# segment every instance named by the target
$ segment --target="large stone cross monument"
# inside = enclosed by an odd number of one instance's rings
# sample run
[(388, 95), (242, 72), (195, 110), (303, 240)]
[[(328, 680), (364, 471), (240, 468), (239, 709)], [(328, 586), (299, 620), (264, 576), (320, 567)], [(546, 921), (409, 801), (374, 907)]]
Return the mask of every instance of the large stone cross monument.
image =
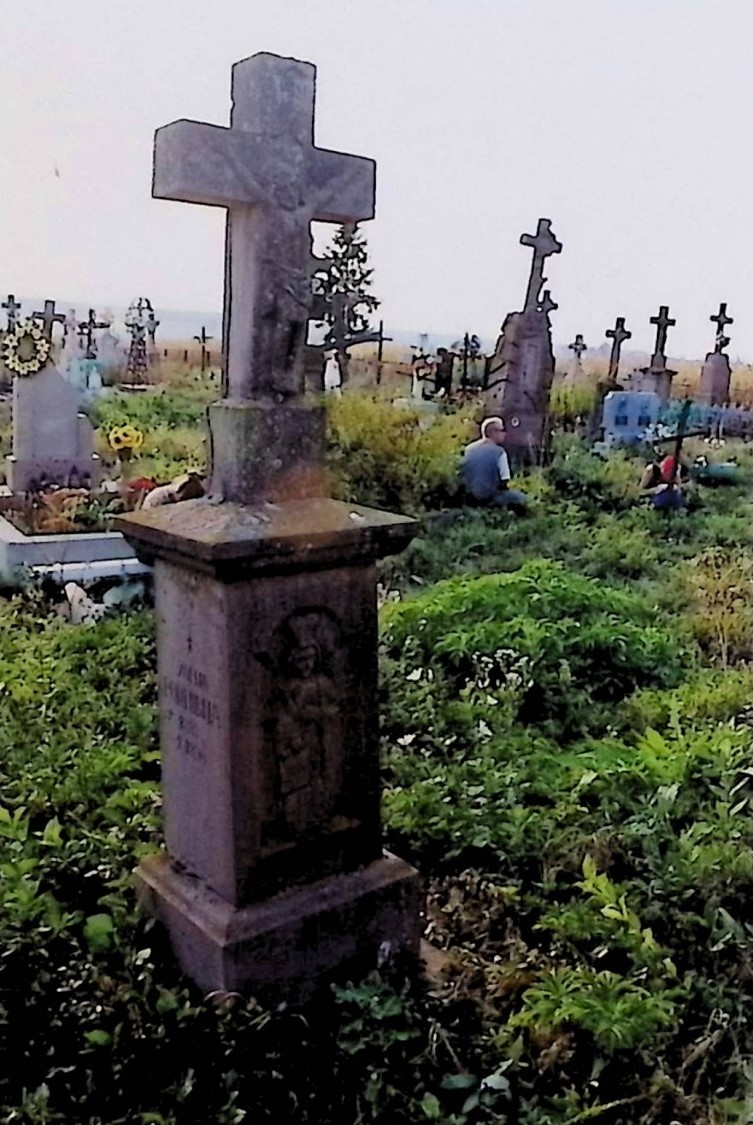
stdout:
[(487, 359), (485, 413), (502, 415), (508, 430), (506, 446), (514, 462), (527, 463), (538, 461), (547, 439), (546, 428), (549, 396), (554, 375), (554, 361), (549, 314), (558, 307), (547, 290), (541, 291), (546, 279), (543, 270), (546, 258), (561, 251), (562, 246), (552, 233), (550, 219), (539, 218), (536, 235), (522, 234), (519, 243), (532, 249), (533, 256), (523, 311), (509, 314), (504, 321), (493, 355)]
[(325, 493), (322, 407), (305, 399), (302, 359), (311, 299), (311, 220), (356, 221), (374, 214), (374, 162), (319, 149), (312, 145), (315, 67), (264, 53), (234, 65), (232, 84), (233, 106), (230, 129), (181, 120), (156, 132), (154, 195), (227, 207), (225, 317), (226, 397), (209, 408), (212, 466), (210, 497), (138, 513), (119, 521), (119, 528), (155, 570), (166, 855), (142, 862), (138, 877), (147, 902), (166, 923), (182, 966), (206, 989), (251, 989), (271, 997), (305, 997), (325, 976), (344, 967), (365, 969), (400, 950), (416, 953), (419, 937), (419, 881), (413, 868), (382, 851), (377, 721), (376, 558), (403, 549), (414, 533), (412, 520), (331, 500)]

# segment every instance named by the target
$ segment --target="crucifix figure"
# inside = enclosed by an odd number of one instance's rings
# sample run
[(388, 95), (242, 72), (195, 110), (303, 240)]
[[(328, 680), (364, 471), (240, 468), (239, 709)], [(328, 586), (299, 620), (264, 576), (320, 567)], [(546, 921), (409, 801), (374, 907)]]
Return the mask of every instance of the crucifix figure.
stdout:
[(7, 310), (7, 331), (12, 333), (18, 321), (18, 313), (21, 308), (21, 304), (16, 302), (13, 294), (9, 294), (6, 302), (2, 302), (2, 308)]
[(651, 360), (651, 369), (663, 369), (666, 365), (666, 357), (665, 352), (667, 332), (668, 327), (676, 325), (676, 320), (668, 315), (669, 311), (668, 306), (660, 306), (658, 315), (650, 318), (650, 323), (656, 325), (657, 329), (655, 347)]
[(311, 221), (346, 223), (373, 218), (375, 169), (373, 160), (318, 148), (314, 144), (315, 66), (262, 53), (235, 64), (232, 73), (232, 108), (229, 128), (184, 120), (163, 127), (156, 133), (153, 196), (227, 208), (224, 342), (227, 359), (226, 398), (237, 401), (262, 400), (277, 402), (302, 396), (304, 389), (303, 353), (311, 304)]
[(618, 369), (622, 344), (625, 340), (631, 338), (632, 333), (624, 328), (625, 322), (624, 316), (616, 318), (614, 328), (606, 331), (605, 335), (613, 340), (609, 363), (608, 380), (609, 385), (616, 383)]
[(55, 306), (56, 302), (53, 300), (45, 300), (44, 311), (36, 311), (32, 313), (32, 318), (43, 322), (44, 326), (44, 334), (49, 341), (52, 341), (53, 328), (55, 321), (65, 325), (66, 319), (64, 314), (55, 312)]
[(715, 346), (715, 352), (720, 353), (729, 343), (729, 339), (724, 333), (725, 325), (734, 323), (734, 319), (727, 316), (727, 303), (720, 303), (718, 315), (708, 318), (713, 322), (717, 324), (717, 330)]
[(96, 359), (96, 347), (94, 339), (94, 331), (97, 329), (110, 327), (106, 322), (97, 322), (94, 310), (90, 308), (89, 313), (88, 320), (79, 322), (78, 333), (83, 346), (84, 339), (86, 342), (85, 359)]
[(587, 349), (582, 334), (577, 333), (574, 342), (567, 346), (573, 351), (575, 355), (577, 364), (580, 365), (582, 355)]
[(552, 254), (561, 252), (562, 244), (557, 240), (551, 231), (551, 220), (544, 218), (539, 218), (536, 235), (524, 234), (520, 237), (520, 244), (533, 248), (534, 252), (524, 308), (525, 312), (534, 311), (540, 303), (539, 294), (546, 279), (543, 275), (543, 267), (545, 259)]

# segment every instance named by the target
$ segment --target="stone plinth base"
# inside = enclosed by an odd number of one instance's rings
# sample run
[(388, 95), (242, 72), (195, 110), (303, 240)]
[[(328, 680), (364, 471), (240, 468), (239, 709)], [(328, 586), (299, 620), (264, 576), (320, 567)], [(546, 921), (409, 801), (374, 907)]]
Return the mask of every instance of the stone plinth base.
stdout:
[(418, 872), (405, 862), (388, 854), (359, 870), (290, 889), (262, 902), (238, 910), (195, 877), (175, 871), (165, 855), (146, 858), (136, 873), (141, 902), (167, 926), (176, 956), (184, 970), (205, 990), (249, 991), (268, 1001), (306, 1001), (326, 979), (352, 972), (363, 973), (401, 952), (417, 956), (420, 944), (422, 895)]

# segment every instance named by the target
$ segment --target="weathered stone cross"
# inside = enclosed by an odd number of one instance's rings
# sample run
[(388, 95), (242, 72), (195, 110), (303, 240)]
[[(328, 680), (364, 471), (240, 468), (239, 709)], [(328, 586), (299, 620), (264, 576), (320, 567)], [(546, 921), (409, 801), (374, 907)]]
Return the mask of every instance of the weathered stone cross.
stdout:
[(65, 314), (55, 312), (55, 306), (56, 302), (53, 300), (45, 300), (44, 311), (36, 311), (32, 314), (32, 318), (43, 322), (44, 326), (44, 333), (47, 339), (51, 341), (52, 337), (54, 323), (57, 322), (64, 324), (66, 320)]
[(606, 331), (605, 335), (613, 340), (609, 363), (608, 380), (611, 383), (615, 382), (618, 370), (622, 343), (627, 339), (631, 338), (632, 333), (624, 328), (625, 322), (624, 317), (617, 317), (615, 323), (615, 327)]
[(226, 386), (228, 399), (279, 401), (304, 394), (303, 352), (311, 303), (311, 221), (353, 222), (374, 217), (375, 163), (370, 159), (318, 148), (313, 145), (315, 89), (315, 66), (262, 53), (235, 64), (232, 73), (232, 107), (230, 128), (183, 120), (162, 127), (156, 134), (153, 193), (157, 197), (227, 208), (224, 332), (227, 361)]
[(18, 311), (22, 308), (21, 304), (16, 302), (13, 294), (9, 294), (6, 302), (2, 302), (2, 308), (7, 310), (7, 330), (12, 332), (18, 320)]
[(573, 350), (575, 354), (577, 362), (580, 364), (582, 353), (587, 350), (582, 334), (578, 333), (575, 338), (575, 341), (568, 345), (569, 349)]
[(727, 303), (720, 303), (719, 312), (716, 316), (711, 316), (709, 319), (717, 324), (717, 329), (715, 351), (719, 354), (729, 342), (729, 340), (724, 333), (725, 325), (734, 323), (734, 319), (727, 316), (726, 311), (727, 307)]
[(668, 306), (660, 306), (658, 315), (650, 318), (650, 323), (657, 326), (657, 330), (654, 354), (651, 359), (651, 368), (664, 367), (666, 359), (665, 352), (667, 332), (668, 327), (674, 326), (676, 322), (675, 318), (670, 318), (668, 314), (669, 311)]
[(97, 329), (110, 327), (106, 322), (97, 322), (94, 310), (90, 308), (89, 313), (88, 320), (79, 322), (78, 330), (78, 334), (82, 342), (86, 339), (86, 347), (85, 358), (90, 359), (95, 358), (93, 333)]
[(520, 237), (520, 244), (533, 248), (534, 255), (528, 284), (524, 312), (534, 311), (540, 303), (539, 294), (546, 279), (543, 275), (543, 265), (546, 258), (551, 255), (561, 251), (562, 245), (551, 232), (551, 220), (544, 218), (539, 218), (536, 235), (524, 234)]

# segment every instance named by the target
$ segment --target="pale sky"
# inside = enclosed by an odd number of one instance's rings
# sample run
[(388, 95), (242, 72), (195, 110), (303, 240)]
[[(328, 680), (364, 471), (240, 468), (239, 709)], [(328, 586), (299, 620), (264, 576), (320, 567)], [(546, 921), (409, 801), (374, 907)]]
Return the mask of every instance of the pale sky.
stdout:
[(668, 354), (700, 357), (713, 346), (714, 328), (708, 318), (724, 300), (732, 317), (730, 355), (753, 360), (753, 2), (747, 0), (264, 0), (0, 0), (0, 293), (71, 298), (105, 307), (149, 295), (156, 309), (220, 310), (224, 211), (151, 199), (151, 153), (154, 128), (180, 117), (228, 124), (231, 63), (261, 50), (301, 58), (318, 66), (316, 142), (377, 159), (377, 219), (365, 225), (386, 327), (431, 332), (474, 331), (494, 338), (505, 314), (522, 306), (530, 260), (518, 237), (547, 215), (564, 250), (548, 262), (549, 285), (560, 309), (552, 315), (556, 345), (568, 344), (579, 330), (596, 347), (618, 314), (625, 316), (633, 347), (651, 349), (654, 331), (647, 321), (663, 302), (678, 321), (668, 338)]

